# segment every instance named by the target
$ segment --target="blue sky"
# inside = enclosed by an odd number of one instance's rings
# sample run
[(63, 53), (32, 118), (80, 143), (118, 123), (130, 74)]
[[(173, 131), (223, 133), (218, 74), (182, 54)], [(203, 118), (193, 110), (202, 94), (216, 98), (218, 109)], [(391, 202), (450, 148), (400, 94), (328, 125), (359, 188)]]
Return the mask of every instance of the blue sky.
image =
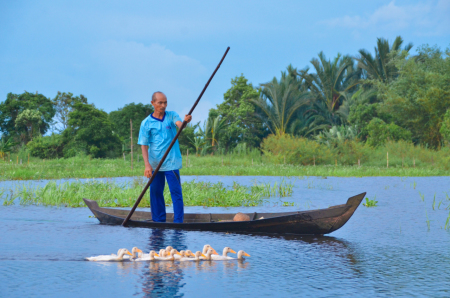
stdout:
[(123, 1), (19, 1), (0, 1), (0, 101), (5, 100), (8, 92), (21, 93), (25, 90), (40, 93), (53, 98), (58, 91), (84, 95), (99, 108), (109, 112), (132, 102), (149, 103), (152, 92), (160, 90), (168, 95), (169, 109), (184, 115), (189, 110), (227, 47), (231, 47), (230, 53), (194, 113), (194, 121), (205, 120), (209, 109), (223, 100), (223, 94), (230, 86), (230, 79), (242, 73), (255, 85), (269, 81), (292, 63), (294, 67), (303, 68), (322, 50), (330, 59), (338, 53), (356, 55), (359, 49), (364, 48), (373, 51), (377, 36), (392, 40), (400, 34), (407, 43), (437, 45), (444, 49), (450, 45), (450, 1), (244, 1)]

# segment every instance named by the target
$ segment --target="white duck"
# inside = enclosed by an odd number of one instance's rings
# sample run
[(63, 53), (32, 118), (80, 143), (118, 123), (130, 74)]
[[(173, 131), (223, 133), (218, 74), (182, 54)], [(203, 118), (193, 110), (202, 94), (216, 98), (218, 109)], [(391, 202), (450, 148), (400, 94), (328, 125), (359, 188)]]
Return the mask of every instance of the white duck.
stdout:
[(132, 260), (136, 262), (143, 261), (154, 261), (157, 259), (154, 257), (159, 257), (159, 255), (153, 250), (152, 250), (148, 253), (150, 254), (142, 254), (142, 256), (136, 259), (134, 259)]
[(143, 254), (142, 250), (136, 247), (133, 247), (131, 252), (131, 256), (130, 257), (126, 256), (125, 255), (124, 259), (129, 259), (131, 260), (143, 257), (144, 254)]
[(237, 259), (240, 260), (244, 260), (243, 256), (251, 257), (250, 256), (250, 255), (244, 251), (243, 250), (239, 250), (241, 251), (238, 251), (237, 255)]
[(91, 261), (101, 261), (105, 262), (118, 261), (124, 261), (124, 258), (125, 254), (129, 255), (131, 256), (132, 254), (125, 248), (123, 249), (119, 249), (118, 253), (117, 255), (111, 254), (113, 255), (98, 255), (100, 256), (90, 257), (86, 258), (86, 260)]
[(199, 261), (201, 260), (200, 257), (206, 258), (208, 257), (201, 252), (202, 251), (197, 251), (194, 256), (194, 258), (186, 257), (180, 259), (180, 262), (189, 261)]
[(217, 252), (216, 253), (213, 249), (209, 249), (204, 257), (200, 257), (200, 259), (204, 260), (208, 260), (211, 261), (212, 259), (212, 257), (211, 257), (214, 253), (214, 255), (218, 255)]
[(173, 261), (175, 260), (174, 255), (180, 254), (174, 249), (172, 249), (172, 251), (168, 254), (164, 251), (163, 255), (161, 257), (161, 254), (158, 258), (154, 258), (157, 260), (162, 261)]
[(236, 253), (236, 252), (229, 247), (225, 247), (223, 250), (223, 254), (221, 255), (211, 255), (212, 260), (222, 261), (223, 260), (231, 260), (235, 258), (230, 257), (226, 254), (231, 253), (237, 254)]
[[(182, 250), (178, 253), (180, 254), (175, 254), (174, 256), (175, 260), (179, 260), (183, 258), (188, 257), (191, 255), (186, 253), (188, 252), (184, 250)], [(174, 251), (178, 252), (177, 250)]]
[(203, 254), (207, 254), (208, 250), (210, 249), (214, 252), (216, 252), (214, 248), (210, 247), (212, 246), (208, 244), (205, 244), (202, 251)]

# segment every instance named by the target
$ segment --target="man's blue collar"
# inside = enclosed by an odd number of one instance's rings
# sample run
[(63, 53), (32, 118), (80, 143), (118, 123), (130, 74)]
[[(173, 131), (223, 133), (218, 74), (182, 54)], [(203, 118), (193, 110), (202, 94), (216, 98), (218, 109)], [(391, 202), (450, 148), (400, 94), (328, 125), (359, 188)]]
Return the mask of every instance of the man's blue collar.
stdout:
[(166, 114), (166, 113), (165, 111), (163, 118), (161, 119), (157, 118), (153, 116), (153, 112), (150, 116), (152, 116), (150, 117), (158, 121), (163, 122), (165, 118)]

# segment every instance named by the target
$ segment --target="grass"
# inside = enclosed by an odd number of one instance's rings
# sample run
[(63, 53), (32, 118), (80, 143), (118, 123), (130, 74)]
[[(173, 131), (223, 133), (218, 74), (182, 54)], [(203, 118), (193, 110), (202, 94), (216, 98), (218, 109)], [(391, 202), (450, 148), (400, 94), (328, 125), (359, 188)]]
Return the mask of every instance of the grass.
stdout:
[[(14, 190), (10, 190), (10, 195), (3, 196), (3, 206), (13, 205), (17, 198), (20, 205), (35, 205), (52, 206), (75, 207), (86, 207), (82, 199), (87, 198), (96, 200), (101, 207), (131, 207), (141, 192), (145, 183), (143, 179), (136, 179), (131, 183), (117, 184), (113, 182), (107, 182), (92, 181), (84, 182), (66, 182), (59, 184), (53, 181), (48, 183), (42, 187), (32, 188), (31, 186), (23, 185)], [(231, 188), (226, 188), (221, 182), (217, 183), (198, 182), (194, 180), (182, 183), (184, 202), (185, 206), (226, 207), (249, 206), (257, 206), (262, 204), (266, 201), (268, 197), (275, 196), (284, 197), (292, 195), (293, 184), (283, 181), (279, 184), (256, 184), (250, 187), (244, 186), (235, 182)], [(164, 193), (166, 205), (171, 205), (171, 200), (170, 193), (168, 187), (166, 187)], [(139, 207), (149, 207), (149, 194), (140, 203)]]
[[(180, 171), (182, 175), (215, 175), (238, 176), (322, 176), (353, 177), (376, 176), (448, 176), (450, 172), (443, 169), (431, 166), (413, 167), (390, 166), (389, 168), (381, 166), (369, 166), (319, 165), (315, 166), (309, 165), (276, 164), (265, 161), (263, 157), (255, 158), (248, 156), (231, 155), (219, 156), (203, 156), (199, 157), (190, 155), (189, 159), (183, 158), (183, 167)], [(11, 156), (11, 161), (0, 161), (0, 180), (29, 180), (75, 178), (91, 178), (137, 176), (143, 174), (143, 169), (142, 157), (137, 163), (135, 155), (134, 169), (132, 171), (129, 156), (125, 162), (122, 158), (116, 159), (91, 159), (87, 157), (78, 157), (63, 159), (44, 160), (31, 157), (30, 162), (24, 161), (22, 165), (16, 163), (15, 157)]]

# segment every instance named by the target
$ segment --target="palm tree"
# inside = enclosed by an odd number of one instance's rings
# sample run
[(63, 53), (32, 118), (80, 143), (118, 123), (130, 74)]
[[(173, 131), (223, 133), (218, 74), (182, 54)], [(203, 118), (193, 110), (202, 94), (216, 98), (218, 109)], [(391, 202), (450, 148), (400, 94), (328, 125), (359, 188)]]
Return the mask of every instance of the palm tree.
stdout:
[[(393, 57), (391, 53), (394, 52), (399, 52), (403, 43), (401, 36), (397, 36), (392, 45), (392, 46), (389, 45), (389, 41), (383, 38), (377, 38), (377, 45), (375, 48), (375, 56), (374, 56), (366, 50), (364, 49), (359, 50), (360, 56), (354, 58), (358, 63), (358, 67), (364, 70), (368, 78), (373, 79), (379, 80), (385, 82), (391, 80), (397, 76), (397, 70), (395, 66), (391, 63), (389, 63)], [(413, 43), (408, 43), (402, 50), (408, 52), (413, 47)]]
[(275, 76), (272, 81), (261, 85), (261, 97), (250, 100), (262, 111), (263, 115), (259, 115), (268, 126), (272, 133), (279, 135), (285, 134), (288, 127), (295, 114), (301, 107), (305, 106), (309, 103), (308, 92), (301, 92), (300, 83), (296, 76), (282, 72), (281, 79), (278, 81)]
[(196, 154), (198, 157), (198, 152), (199, 148), (205, 144), (205, 143), (201, 137), (199, 136), (195, 136), (194, 139), (192, 139), (188, 137), (188, 138), (193, 146), (196, 148)]
[(219, 134), (227, 125), (225, 121), (225, 119), (221, 119), (220, 115), (214, 118), (212, 117), (207, 118), (206, 129), (205, 129), (208, 139), (211, 139), (211, 147), (214, 147), (216, 143), (218, 143), (217, 139)]
[(320, 120), (321, 122), (330, 126), (340, 124), (345, 121), (346, 115), (339, 111), (349, 93), (351, 93), (359, 83), (361, 71), (356, 68), (353, 61), (350, 56), (343, 56), (339, 54), (332, 60), (327, 60), (322, 51), (318, 55), (319, 59), (314, 58), (310, 61), (317, 73), (308, 73), (309, 67), (303, 70), (298, 74), (305, 82), (309, 89), (314, 100), (312, 109), (310, 111), (310, 115)]

